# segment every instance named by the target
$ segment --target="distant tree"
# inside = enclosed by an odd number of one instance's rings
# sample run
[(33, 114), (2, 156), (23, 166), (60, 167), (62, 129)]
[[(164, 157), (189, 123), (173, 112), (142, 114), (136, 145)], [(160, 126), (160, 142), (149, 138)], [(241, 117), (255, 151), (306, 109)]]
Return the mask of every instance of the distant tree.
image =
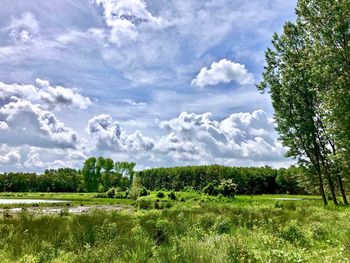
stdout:
[(83, 180), (85, 188), (87, 192), (97, 192), (100, 178), (100, 167), (97, 163), (97, 159), (95, 157), (91, 157), (86, 160), (85, 161), (82, 170)]
[(141, 191), (143, 188), (141, 181), (141, 178), (138, 176), (136, 176), (133, 181), (130, 190), (130, 194), (129, 192), (131, 199), (132, 199), (136, 200), (140, 195)]
[(114, 167), (116, 172), (122, 175), (122, 177), (127, 178), (129, 183), (128, 182), (129, 186), (133, 181), (133, 178), (135, 173), (134, 168), (136, 165), (136, 163), (132, 162), (116, 162)]

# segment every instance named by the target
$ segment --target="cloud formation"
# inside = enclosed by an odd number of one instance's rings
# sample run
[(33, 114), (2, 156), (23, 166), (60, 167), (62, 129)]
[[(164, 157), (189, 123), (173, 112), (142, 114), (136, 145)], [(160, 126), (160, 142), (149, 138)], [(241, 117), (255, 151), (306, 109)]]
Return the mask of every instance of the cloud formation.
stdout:
[(147, 153), (151, 155), (156, 159), (163, 159), (168, 156), (174, 161), (182, 161), (211, 162), (218, 159), (222, 160), (229, 159), (259, 161), (280, 161), (284, 160), (283, 154), (285, 150), (282, 146), (276, 139), (274, 128), (273, 120), (268, 117), (267, 113), (261, 110), (258, 110), (251, 113), (235, 113), (220, 121), (214, 120), (211, 113), (198, 114), (183, 112), (177, 117), (169, 120), (159, 122), (159, 127), (167, 133), (162, 136), (154, 139), (144, 136), (139, 130), (132, 134), (127, 134), (122, 131), (118, 123), (113, 121), (112, 117), (108, 115), (100, 115), (90, 119), (88, 127), (89, 134), (97, 140), (96, 147), (105, 150), (128, 153), (135, 152)]
[(7, 165), (20, 166), (21, 156), (18, 150), (13, 149), (11, 150), (10, 150), (6, 153), (2, 155), (0, 155), (0, 165)]
[(14, 97), (18, 99), (23, 99), (28, 100), (35, 103), (40, 103), (41, 105), (45, 105), (49, 108), (53, 108), (63, 106), (71, 106), (76, 107), (81, 109), (85, 109), (92, 104), (91, 100), (87, 97), (82, 96), (76, 89), (67, 88), (60, 86), (51, 86), (48, 80), (36, 79), (37, 86), (32, 85), (10, 84), (6, 84), (0, 81), (0, 106), (5, 104), (9, 102)]
[(239, 85), (245, 85), (254, 83), (254, 78), (252, 74), (248, 72), (244, 65), (230, 61), (226, 59), (222, 59), (217, 62), (213, 62), (209, 68), (205, 67), (201, 69), (197, 76), (192, 80), (191, 84), (198, 87), (203, 88), (210, 86), (216, 85), (220, 83), (228, 83), (232, 81), (236, 81)]
[(113, 121), (112, 116), (105, 114), (100, 115), (96, 116), (89, 120), (88, 123), (87, 131), (89, 135), (96, 139), (96, 147), (101, 150), (106, 150), (114, 152), (142, 152), (151, 150), (154, 146), (154, 141), (151, 139), (142, 135), (142, 134), (139, 130), (132, 134), (128, 134), (123, 131), (122, 130), (117, 122)]
[(95, 4), (103, 6), (103, 12), (106, 25), (111, 28), (109, 40), (113, 43), (119, 45), (125, 44), (126, 41), (134, 40), (139, 36), (138, 30), (138, 26), (147, 26), (153, 28), (160, 28), (165, 25), (165, 21), (160, 17), (154, 17), (151, 13), (147, 8), (145, 1), (141, 0), (95, 0)]
[(65, 126), (63, 122), (59, 121), (53, 113), (42, 108), (37, 104), (33, 104), (28, 101), (17, 99), (12, 101), (0, 108), (0, 123), (2, 128), (0, 130), (0, 143), (5, 143), (9, 145), (14, 145), (18, 146), (23, 145), (28, 145), (49, 148), (76, 148), (79, 143), (77, 135), (71, 128)]
[(251, 113), (234, 113), (227, 118), (221, 121), (212, 120), (212, 113), (198, 114), (183, 112), (176, 118), (166, 121), (161, 122), (160, 126), (170, 132), (168, 136), (162, 139), (159, 147), (163, 152), (167, 152), (177, 158), (184, 159), (190, 157), (190, 159), (213, 159), (218, 158), (264, 160), (269, 161), (282, 159), (284, 150), (280, 143), (276, 141), (273, 126), (273, 122), (264, 111), (259, 110)]

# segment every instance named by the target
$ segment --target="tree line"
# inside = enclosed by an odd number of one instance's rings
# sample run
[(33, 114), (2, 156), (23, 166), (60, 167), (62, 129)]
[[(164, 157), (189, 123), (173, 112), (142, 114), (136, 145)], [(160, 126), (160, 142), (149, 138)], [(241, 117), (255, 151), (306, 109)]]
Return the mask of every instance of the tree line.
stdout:
[(118, 187), (122, 190), (128, 189), (133, 179), (135, 163), (131, 162), (114, 162), (111, 158), (95, 157), (91, 157), (84, 161), (82, 169), (64, 168), (44, 170), (46, 171), (42, 174), (17, 172), (19, 173), (6, 173), (0, 174), (0, 191), (5, 192), (102, 192), (106, 191), (112, 187)]
[(327, 202), (326, 193), (330, 192), (334, 205), (338, 204), (338, 196), (340, 195), (344, 204), (348, 204), (345, 185), (349, 181), (350, 167), (350, 29), (350, 0), (344, 0), (332, 1), (328, 0), (299, 0), (296, 8), (297, 22), (285, 22), (282, 35), (274, 34), (271, 47), (266, 50), (266, 64), (263, 74), (263, 81), (257, 86), (262, 92), (266, 91), (270, 93), (275, 112), (274, 116), (280, 139), (289, 150), (287, 156), (297, 159), (300, 165), (305, 167), (309, 172), (304, 174), (305, 179), (309, 184), (318, 184), (318, 190), (326, 206)]
[(218, 165), (163, 168), (148, 169), (136, 172), (134, 169), (136, 163), (130, 162), (114, 162), (111, 158), (95, 157), (91, 157), (85, 160), (82, 169), (64, 168), (46, 170), (43, 174), (29, 173), (8, 173), (0, 174), (0, 191), (5, 192), (106, 192), (112, 188), (118, 188), (123, 191), (130, 189), (135, 177), (139, 180), (141, 185), (149, 190), (158, 190), (162, 189), (179, 191), (191, 188), (195, 190), (202, 190), (211, 183), (214, 187), (219, 187), (225, 179), (231, 179), (237, 186), (236, 192), (240, 194), (263, 194), (286, 193), (296, 194), (303, 193), (307, 190), (313, 193), (313, 188), (302, 184), (297, 179), (303, 171), (299, 168), (293, 166), (289, 168), (274, 169), (270, 167), (255, 167), (250, 168), (238, 167), (230, 167)]
[(141, 182), (143, 186), (150, 190), (157, 190), (162, 189), (180, 191), (190, 188), (200, 191), (210, 184), (218, 188), (222, 182), (226, 180), (231, 179), (237, 186), (236, 192), (239, 194), (274, 194), (279, 193), (302, 194), (308, 190), (313, 193), (312, 187), (303, 187), (297, 180), (298, 174), (303, 172), (301, 169), (293, 166), (289, 168), (274, 169), (270, 167), (231, 167), (219, 165), (209, 165), (205, 166), (194, 166), (148, 169), (138, 172), (137, 175), (141, 178)]

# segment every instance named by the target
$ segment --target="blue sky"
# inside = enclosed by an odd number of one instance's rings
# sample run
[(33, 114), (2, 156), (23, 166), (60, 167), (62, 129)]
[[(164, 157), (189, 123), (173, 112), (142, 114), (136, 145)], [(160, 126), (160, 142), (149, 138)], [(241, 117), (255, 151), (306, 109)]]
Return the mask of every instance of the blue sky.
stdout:
[(173, 0), (167, 1), (153, 0), (62, 0), (56, 1), (0, 0), (0, 148), (0, 171), (13, 171), (18, 170), (35, 171), (66, 166), (80, 167), (85, 158), (94, 155), (110, 156), (115, 160), (136, 161), (140, 170), (147, 167), (219, 163), (227, 165), (251, 166), (256, 165), (287, 166), (292, 162), (283, 157), (285, 150), (278, 141), (273, 126), (273, 111), (268, 94), (259, 94), (254, 85), (259, 82), (264, 63), (264, 52), (270, 44), (273, 32), (280, 32), (285, 21), (294, 19), (295, 0), (252, 0), (248, 1), (230, 0)]

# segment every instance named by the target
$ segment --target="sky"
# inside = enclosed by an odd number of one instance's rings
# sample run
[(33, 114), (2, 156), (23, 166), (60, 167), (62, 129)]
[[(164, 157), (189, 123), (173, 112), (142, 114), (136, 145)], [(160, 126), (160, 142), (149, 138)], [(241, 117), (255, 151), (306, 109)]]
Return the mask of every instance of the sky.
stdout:
[(291, 0), (110, 0), (60, 0), (56, 1), (38, 0), (0, 0), (0, 112), (0, 171), (42, 171), (49, 168), (70, 167), (80, 168), (85, 159), (91, 156), (111, 157), (116, 161), (136, 161), (138, 169), (186, 165), (221, 164), (235, 166), (263, 166), (284, 167), (294, 162), (284, 157), (286, 149), (282, 146), (274, 129), (273, 112), (269, 95), (260, 93), (255, 86), (261, 79), (264, 63), (264, 52), (271, 44), (272, 33), (280, 32), (286, 21), (295, 19), (294, 10), (297, 1)]

